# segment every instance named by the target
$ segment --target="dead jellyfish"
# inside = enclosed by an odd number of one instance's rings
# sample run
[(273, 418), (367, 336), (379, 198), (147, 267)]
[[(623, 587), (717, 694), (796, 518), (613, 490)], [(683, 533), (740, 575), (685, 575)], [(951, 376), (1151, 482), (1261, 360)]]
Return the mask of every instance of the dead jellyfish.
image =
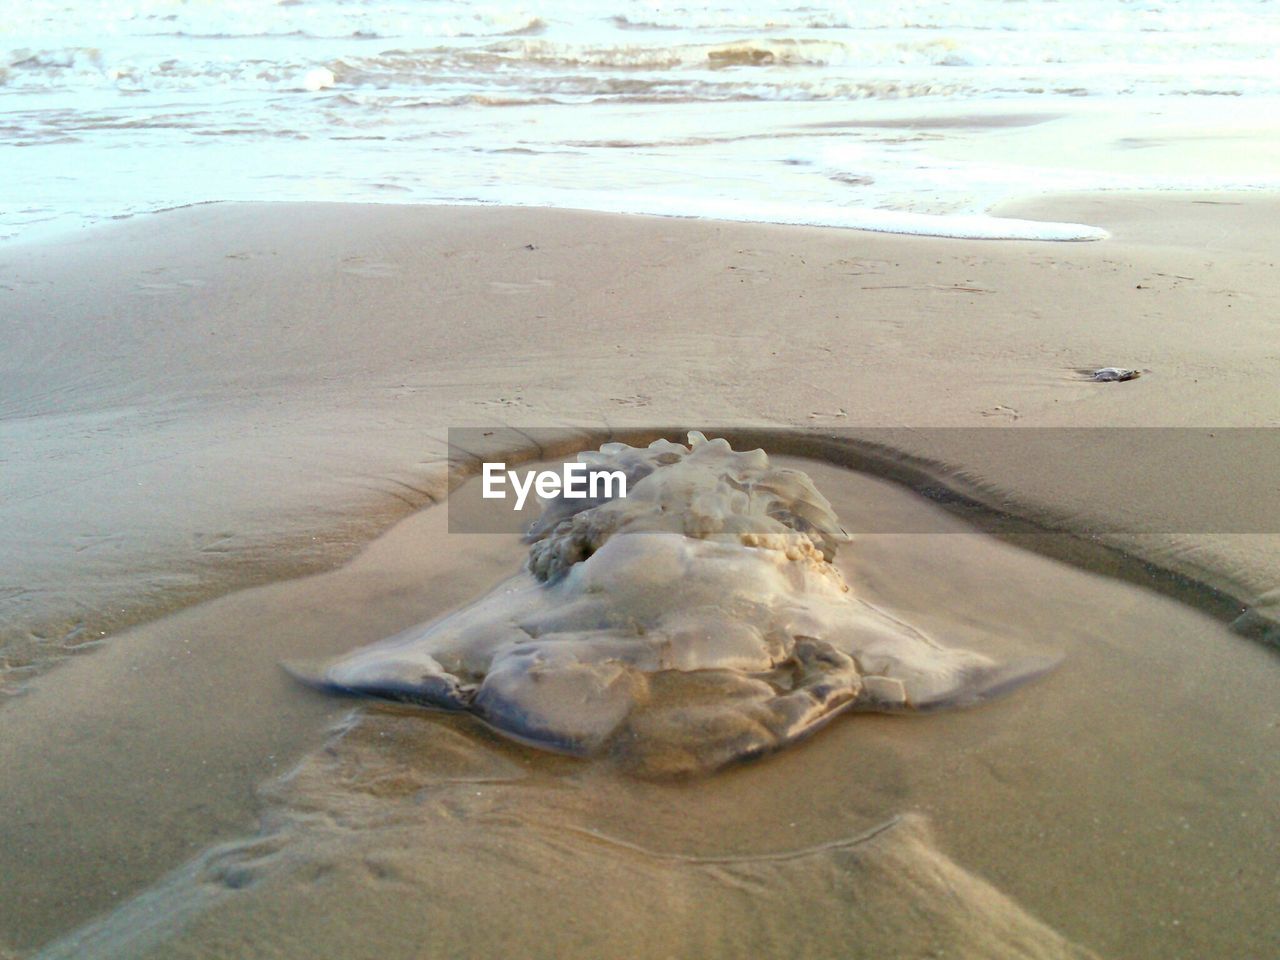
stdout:
[(627, 479), (625, 496), (550, 499), (529, 533), (530, 553), (523, 571), (457, 612), (340, 658), (311, 681), (324, 689), (471, 713), (500, 733), (526, 744), (577, 756), (611, 755), (642, 773), (694, 774), (767, 753), (810, 735), (842, 712), (930, 710), (979, 702), (1047, 670), (1043, 659), (1004, 666), (974, 652), (949, 648), (855, 595), (832, 560), (846, 537), (829, 503), (804, 472), (772, 465), (763, 450), (734, 451), (726, 441), (691, 433), (686, 445), (659, 440), (641, 449), (614, 442), (578, 456), (590, 471), (620, 471)]

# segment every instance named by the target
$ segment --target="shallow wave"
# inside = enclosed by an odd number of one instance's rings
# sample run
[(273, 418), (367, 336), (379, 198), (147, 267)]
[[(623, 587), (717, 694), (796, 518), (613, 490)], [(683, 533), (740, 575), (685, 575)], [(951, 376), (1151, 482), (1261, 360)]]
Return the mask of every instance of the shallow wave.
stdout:
[(1185, 3), (1176, 6), (1158, 1), (1120, 5), (1108, 0), (1079, 0), (1071, 4), (977, 0), (935, 3), (925, 1), (899, 5), (851, 4), (828, 8), (806, 6), (780, 10), (776, 5), (741, 3), (728, 7), (672, 6), (643, 5), (643, 9), (609, 18), (619, 30), (720, 31), (728, 30), (829, 29), (876, 31), (905, 29), (922, 30), (981, 30), (1012, 33), (1060, 32), (1117, 34), (1122, 32), (1199, 33), (1206, 31), (1253, 32), (1259, 15), (1270, 13), (1268, 0), (1244, 0), (1230, 5)]
[(103, 54), (99, 48), (91, 47), (68, 46), (44, 49), (21, 48), (9, 50), (5, 55), (6, 71), (15, 71), (34, 72), (45, 71), (57, 74), (62, 71), (88, 68), (101, 69)]
[(616, 70), (677, 70), (733, 67), (844, 66), (867, 67), (876, 65), (897, 66), (912, 63), (943, 65), (956, 56), (957, 41), (948, 39), (851, 41), (778, 36), (772, 37), (728, 39), (712, 43), (662, 44), (596, 44), (569, 43), (540, 38), (506, 40), (475, 47), (443, 45), (417, 49), (395, 49), (352, 60), (367, 72), (419, 73), (426, 75), (442, 66), (485, 70), (523, 65), (539, 68), (586, 68)]
[(298, 88), (297, 78), (319, 67), (332, 71), (338, 85), (431, 88), (462, 85), (472, 91), (514, 86), (531, 95), (610, 95), (619, 77), (646, 73), (686, 87), (675, 99), (699, 99), (712, 75), (740, 84), (769, 84), (773, 89), (748, 98), (781, 100), (942, 94), (995, 95), (1079, 90), (1081, 94), (1239, 92), (1273, 89), (1276, 81), (1256, 44), (1233, 34), (1207, 41), (1194, 32), (1074, 31), (1021, 33), (989, 29), (905, 27), (824, 31), (822, 36), (789, 35), (786, 23), (758, 32), (741, 30), (705, 42), (698, 34), (662, 31), (658, 43), (634, 29), (575, 32), (538, 16), (524, 16), (488, 21), (429, 25), (401, 38), (401, 46), (379, 50), (371, 43), (397, 36), (396, 30), (352, 22), (335, 25), (347, 29), (331, 34), (327, 24), (289, 29), (251, 23), (243, 30), (201, 31), (179, 23), (170, 31), (137, 34), (140, 48), (81, 45), (20, 47), (0, 58), (0, 82), (28, 89), (188, 89), (210, 87), (258, 90)]
[[(367, 195), (405, 162), (406, 151), (422, 151), (418, 197), (434, 200), (487, 198), (506, 185), (566, 186), (565, 168), (493, 162), (497, 151), (586, 138), (626, 143), (640, 129), (669, 125), (664, 142), (691, 146), (704, 130), (686, 121), (702, 104), (719, 144), (759, 135), (777, 140), (794, 113), (880, 115), (874, 101), (916, 102), (1034, 98), (1059, 108), (1066, 98), (1090, 98), (1082, 113), (1117, 99), (1165, 98), (1161, 110), (1229, 110), (1226, 98), (1272, 97), (1280, 91), (1274, 60), (1280, 28), (1264, 5), (1246, 0), (1227, 7), (1204, 0), (1117, 5), (1113, 0), (1083, 0), (1069, 5), (1043, 0), (914, 0), (902, 8), (846, 4), (824, 9), (741, 0), (733, 5), (668, 7), (637, 0), (592, 7), (587, 0), (553, 0), (528, 6), (476, 7), (462, 0), (309, 0), (295, 3), (173, 4), (171, 0), (134, 0), (126, 10), (94, 0), (31, 0), (1, 15), (0, 97), (7, 97), (4, 143), (52, 147), (39, 160), (28, 150), (6, 168), (12, 212), (33, 195), (56, 197), (63, 210), (106, 216), (211, 197), (253, 199), (267, 179), (293, 179), (301, 200), (309, 177), (353, 201)], [(713, 166), (695, 149), (672, 154), (656, 166), (648, 156), (575, 166), (572, 180), (590, 192), (638, 183), (661, 193), (676, 176), (715, 195), (741, 186), (749, 196), (842, 203), (836, 182), (778, 174), (783, 159), (760, 138), (737, 154), (722, 150)], [(860, 139), (874, 157), (838, 166), (835, 177), (863, 188), (859, 201), (923, 212), (980, 208), (1001, 184), (971, 163), (957, 169), (910, 146)], [(1024, 190), (1098, 187), (1098, 178), (1022, 166), (1000, 181)], [(310, 139), (307, 150), (274, 149), (269, 158), (233, 156), (256, 137)], [(226, 152), (197, 179), (173, 175), (197, 139), (201, 148)], [(65, 145), (71, 136), (99, 151), (94, 179)], [(376, 136), (404, 145), (404, 150), (361, 154), (347, 143)], [(1163, 176), (1158, 165), (1104, 186), (1143, 187)], [(143, 147), (129, 152), (128, 162), (101, 147)], [(0, 238), (18, 215), (0, 213)], [(501, 111), (528, 110), (517, 127)], [(472, 160), (485, 157), (480, 187)]]

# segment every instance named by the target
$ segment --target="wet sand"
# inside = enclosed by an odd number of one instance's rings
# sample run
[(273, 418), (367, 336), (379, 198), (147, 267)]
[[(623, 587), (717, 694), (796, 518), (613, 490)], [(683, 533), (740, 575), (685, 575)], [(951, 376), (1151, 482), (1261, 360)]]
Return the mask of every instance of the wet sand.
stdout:
[[(277, 661), (346, 649), (457, 605), (437, 584), (490, 585), (518, 566), (524, 551), (513, 536), (447, 534), (441, 509), (407, 518), (341, 571), (224, 598), (144, 628), (92, 658), (105, 661), (71, 708), (70, 669), (52, 672), (28, 698), (27, 728), (6, 731), (26, 743), (56, 714), (62, 737), (78, 742), (107, 716), (131, 715), (129, 732), (72, 760), (56, 742), (44, 746), (58, 766), (10, 758), (6, 769), (22, 772), (19, 808), (42, 847), (27, 852), (26, 875), (54, 877), (72, 849), (104, 875), (60, 871), (60, 884), (6, 892), (49, 929), (92, 906), (109, 880), (144, 888), (158, 867), (183, 860), (166, 842), (240, 832), (248, 838), (214, 849), (46, 956), (220, 956), (251, 943), (268, 955), (348, 956), (375, 942), (381, 956), (417, 956), (428, 941), (440, 955), (486, 955), (532, 937), (535, 955), (739, 956), (744, 949), (798, 956), (876, 955), (934, 949), (961, 956), (1188, 956), (1265, 953), (1277, 933), (1267, 891), (1273, 890), (1277, 727), (1272, 691), (1280, 673), (1273, 654), (1178, 603), (1032, 554), (978, 533), (898, 487), (800, 460), (849, 520), (910, 519), (937, 532), (858, 537), (842, 565), (856, 590), (940, 640), (1000, 658), (1064, 654), (1064, 663), (1043, 681), (974, 710), (918, 716), (849, 715), (781, 755), (691, 783), (645, 783), (600, 762), (559, 758), (505, 742), (468, 719), (333, 700), (289, 684)], [(83, 783), (112, 783), (129, 795), (89, 804), (65, 774), (72, 768)], [(160, 709), (112, 706), (143, 701), (196, 679), (189, 698)], [(183, 637), (186, 662), (159, 655)], [(320, 748), (326, 722), (343, 731)], [(454, 555), (472, 558), (454, 578)]]
[[(1265, 953), (1277, 942), (1264, 851), (1275, 848), (1275, 653), (1172, 601), (977, 537), (867, 537), (850, 553), (850, 577), (958, 646), (994, 642), (1069, 653), (1064, 667), (1041, 685), (971, 713), (914, 718), (851, 717), (792, 752), (699, 784), (639, 785), (608, 770), (514, 749), (461, 722), (366, 711), (330, 748), (314, 752), (351, 706), (296, 687), (275, 667), (281, 659), (340, 653), (457, 606), (498, 580), (520, 559), (513, 538), (448, 534), (442, 509), (413, 515), (352, 565), (314, 579), (279, 580), (338, 565), (399, 517), (444, 496), (451, 482), (445, 428), (467, 424), (576, 425), (585, 433), (658, 424), (902, 428), (902, 447), (958, 490), (1003, 492), (1003, 508), (1048, 511), (1067, 524), (1105, 517), (1113, 544), (1210, 585), (1262, 617), (1280, 566), (1274, 533), (1180, 533), (1160, 476), (1080, 492), (1080, 475), (1047, 461), (970, 462), (910, 426), (1276, 426), (1272, 199), (1065, 198), (1035, 211), (1105, 225), (1115, 238), (1095, 244), (986, 243), (526, 210), (233, 205), (184, 209), (0, 255), (4, 327), (5, 530), (11, 532), (0, 609), (9, 684), (28, 690), (0, 707), (5, 799), (2, 946), (29, 951), (124, 903), (87, 935), (100, 955), (215, 956), (248, 941), (268, 955), (339, 955), (373, 939), (395, 957), (426, 941), (484, 952), (536, 927), (548, 953), (588, 952), (622, 930), (666, 953), (698, 952), (711, 926), (789, 956), (832, 955), (832, 937), (906, 949), (906, 904), (933, 904), (924, 925), (958, 954), (1067, 955), (1077, 947), (1119, 957)], [(833, 475), (820, 485), (849, 512), (899, 496)], [(578, 862), (581, 895), (547, 910), (547, 874)], [(1129, 384), (1087, 384), (1073, 371), (1112, 363), (1150, 370)], [(1256, 458), (1240, 471), (1243, 492), (1275, 465)], [(811, 849), (783, 871), (757, 854)], [(512, 907), (511, 875), (528, 880), (529, 898)], [(733, 870), (679, 859), (745, 857)], [(1184, 463), (1174, 481), (1194, 486), (1200, 464)], [(636, 889), (635, 914), (607, 910)], [(504, 782), (472, 800), (473, 778)], [(1135, 517), (1164, 532), (1125, 535)], [(181, 866), (217, 840), (231, 847)], [(267, 840), (244, 841), (264, 814)], [(864, 843), (842, 844), (898, 819)]]

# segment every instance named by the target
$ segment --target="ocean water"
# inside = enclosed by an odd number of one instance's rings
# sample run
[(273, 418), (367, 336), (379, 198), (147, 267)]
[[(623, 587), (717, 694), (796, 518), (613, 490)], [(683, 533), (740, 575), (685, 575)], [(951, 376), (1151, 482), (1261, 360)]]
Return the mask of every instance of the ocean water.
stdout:
[(751, 0), (698, 6), (623, 0), (551, 0), (523, 5), (431, 0), (29, 0), (0, 7), (0, 238), (36, 237), (134, 213), (211, 200), (317, 200), (518, 204), (850, 226), (943, 235), (1087, 239), (1101, 234), (1087, 226), (1026, 224), (985, 215), (1000, 200), (1021, 195), (1097, 189), (1274, 189), (1280, 182), (1280, 80), (1280, 13), (1270, 0), (962, 0), (782, 6)]

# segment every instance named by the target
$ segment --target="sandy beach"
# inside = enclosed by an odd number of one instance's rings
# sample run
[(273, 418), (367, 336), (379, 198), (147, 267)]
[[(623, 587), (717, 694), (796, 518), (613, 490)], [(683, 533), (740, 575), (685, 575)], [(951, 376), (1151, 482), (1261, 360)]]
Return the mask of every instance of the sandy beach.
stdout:
[[(1280, 604), (1276, 270), (1280, 202), (1270, 195), (1092, 194), (1009, 204), (1000, 215), (1098, 225), (1111, 237), (1083, 243), (935, 239), (851, 231), (514, 208), (208, 203), (0, 249), (4, 560), (0, 604), (0, 757), (6, 813), (0, 824), (0, 957), (437, 956), (602, 956), (1264, 956), (1280, 947), (1274, 914)], [(520, 567), (518, 534), (452, 534), (444, 502), (488, 452), (530, 461), (678, 429), (706, 429), (789, 458), (812, 474), (856, 536), (840, 563), (855, 587), (960, 647), (1065, 657), (1044, 682), (972, 711), (919, 717), (846, 717), (798, 748), (703, 781), (648, 784), (607, 767), (514, 746), (465, 721), (323, 697), (291, 681), (280, 662), (337, 655), (459, 607)], [(492, 451), (449, 449), (449, 429), (492, 428)], [(1109, 365), (1143, 370), (1129, 382), (1093, 383), (1079, 372)]]

